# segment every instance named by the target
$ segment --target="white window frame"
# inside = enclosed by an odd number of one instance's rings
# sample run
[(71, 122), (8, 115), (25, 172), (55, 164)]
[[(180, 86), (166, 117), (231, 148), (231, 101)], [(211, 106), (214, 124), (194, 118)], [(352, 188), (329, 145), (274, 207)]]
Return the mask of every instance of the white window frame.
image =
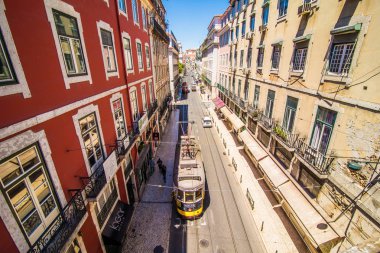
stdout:
[(135, 25), (140, 26), (139, 21), (139, 14), (138, 1), (136, 0), (131, 0), (132, 7), (132, 11), (133, 19)]
[[(135, 86), (134, 86), (129, 89), (129, 94), (131, 107), (132, 117), (132, 121), (135, 122), (139, 119), (139, 112), (138, 99), (138, 95), (137, 90)], [(135, 100), (132, 99), (132, 94), (135, 93)]]
[[(143, 57), (144, 59), (143, 54), (143, 45), (139, 39), (136, 39), (136, 45), (137, 59), (137, 63), (139, 72), (145, 71), (144, 70), (144, 61)], [(141, 60), (142, 66), (140, 69), (139, 62), (139, 57), (138, 44), (140, 44), (141, 48)]]
[[(128, 131), (126, 119), (124, 103), (122, 94), (119, 92), (114, 94), (113, 94), (110, 99), (110, 103), (112, 114), (112, 115), (114, 122), (116, 136), (118, 140), (122, 140), (127, 134), (128, 136)], [(115, 113), (113, 105), (113, 103), (120, 99), (121, 103), (122, 113), (123, 118), (124, 116), (124, 120), (125, 134), (122, 136), (118, 136), (117, 131), (117, 124), (114, 117)]]
[(142, 83), (141, 83), (140, 87), (141, 91), (142, 103), (143, 111), (146, 112), (147, 112), (148, 107), (147, 104), (146, 88), (146, 83), (144, 82)]
[[(62, 74), (64, 81), (66, 89), (70, 89), (70, 84), (77, 83), (87, 81), (92, 85), (92, 79), (90, 67), (87, 55), (85, 39), (83, 35), (83, 27), (81, 21), (80, 13), (75, 11), (74, 7), (62, 1), (58, 0), (44, 0), (47, 16), (51, 27), (60, 65)], [(80, 37), (83, 54), (87, 70), (87, 74), (78, 76), (69, 76), (66, 71), (65, 62), (62, 55), (60, 42), (53, 15), (53, 9), (57, 10), (70, 16), (76, 18)]]
[(148, 82), (149, 92), (150, 103), (153, 103), (154, 96), (153, 92), (154, 94), (154, 88), (153, 81), (151, 78)]
[[(106, 80), (109, 80), (110, 77), (113, 77), (117, 76), (118, 78), (120, 77), (116, 51), (114, 35), (112, 27), (107, 23), (101, 20), (96, 22), (97, 24), (98, 33), (100, 46), (103, 63), (105, 72)], [(115, 63), (116, 71), (108, 72), (107, 69), (107, 65), (105, 57), (104, 59), (103, 49), (103, 45), (101, 35), (101, 29), (105, 30), (111, 33), (113, 44), (113, 50), (115, 59)]]
[[(306, 67), (306, 61), (309, 47), (303, 47), (301, 48), (295, 48), (294, 51), (294, 56), (292, 62), (292, 71), (295, 72), (304, 72)], [(301, 52), (299, 63), (300, 67), (302, 64), (303, 61), (303, 65), (302, 69), (295, 69), (295, 63), (297, 56), (297, 52)], [(303, 52), (307, 51), (306, 52), (306, 53)]]
[[(145, 51), (145, 55), (146, 61), (147, 70), (151, 70), (151, 51), (148, 43), (145, 43), (145, 48), (144, 46)], [(146, 49), (148, 48), (149, 55), (146, 54)]]
[[(131, 56), (132, 69), (126, 70), (128, 75), (129, 74), (134, 73), (134, 66), (133, 55), (133, 51), (132, 40), (129, 34), (125, 32), (122, 32), (122, 34), (123, 40), (125, 37), (125, 39), (129, 39), (130, 45), (130, 50), (131, 54), (130, 58)], [(126, 63), (127, 61), (127, 55), (125, 53), (124, 44), (124, 40), (123, 41), (123, 51), (125, 59)]]
[(147, 19), (147, 15), (146, 10), (143, 5), (142, 7), (141, 5), (141, 9), (142, 13), (141, 16), (143, 25), (143, 29), (146, 33), (147, 31), (147, 26), (148, 28)]
[[(72, 116), (75, 129), (77, 135), (79, 140), (80, 145), (82, 152), (84, 162), (88, 173), (89, 177), (97, 167), (102, 163), (103, 163), (104, 159), (107, 155), (105, 147), (103, 132), (101, 125), (101, 120), (98, 105), (91, 104), (87, 106), (79, 109), (78, 110), (77, 114), (76, 114)], [(92, 113), (95, 113), (96, 118), (97, 122), (97, 126), (99, 131), (99, 135), (101, 139), (101, 147), (103, 154), (103, 158), (98, 160), (92, 167), (90, 166), (87, 155), (85, 146), (83, 140), (81, 131), (79, 123), (79, 120), (88, 115)]]
[(5, 9), (4, 1), (0, 0), (0, 25), (4, 40), (5, 45), (9, 54), (9, 60), (10, 60), (17, 79), (17, 83), (1, 86), (0, 87), (0, 96), (6, 96), (8, 95), (22, 93), (24, 98), (31, 98), (31, 93), (29, 89), (27, 81), (22, 67), (12, 35), (10, 29), (5, 13), (6, 7)]
[[(52, 185), (50, 185), (55, 188), (56, 197), (57, 196), (61, 206), (65, 206), (67, 203), (66, 198), (63, 192), (62, 188), (51, 154), (51, 150), (44, 130), (36, 132), (29, 130), (16, 136), (1, 142), (0, 145), (0, 161), (37, 142), (38, 142), (42, 156), (46, 165), (46, 170), (49, 173)], [(11, 208), (0, 191), (0, 217), (13, 240), (16, 246), (20, 252), (27, 252), (30, 247), (26, 239), (11, 210)]]
[[(128, 14), (127, 1), (125, 0), (118, 0), (117, 4), (118, 6), (117, 5), (119, 15), (121, 15), (125, 16), (128, 21)], [(125, 6), (126, 10), (125, 12), (121, 10), (120, 11), (119, 5), (119, 1), (124, 1)]]

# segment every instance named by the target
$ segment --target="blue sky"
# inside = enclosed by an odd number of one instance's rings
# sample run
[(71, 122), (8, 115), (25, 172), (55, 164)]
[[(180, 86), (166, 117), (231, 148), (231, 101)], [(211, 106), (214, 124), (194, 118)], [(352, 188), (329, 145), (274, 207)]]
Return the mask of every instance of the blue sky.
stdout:
[(213, 16), (224, 12), (228, 5), (228, 0), (162, 0), (167, 12), (167, 18), (169, 21), (169, 29), (172, 30), (177, 39), (182, 42), (183, 51), (190, 48), (198, 48), (205, 38), (207, 34), (207, 28)]

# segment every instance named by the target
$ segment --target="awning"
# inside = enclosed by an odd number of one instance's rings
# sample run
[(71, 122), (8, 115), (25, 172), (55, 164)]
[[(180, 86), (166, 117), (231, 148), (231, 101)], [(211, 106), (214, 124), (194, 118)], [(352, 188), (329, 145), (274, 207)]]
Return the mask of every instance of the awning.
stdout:
[(228, 117), (228, 119), (231, 123), (232, 124), (235, 131), (237, 131), (241, 128), (244, 127), (245, 124), (238, 118), (238, 116), (233, 113), (231, 113)]
[(132, 205), (130, 206), (120, 201), (118, 201), (113, 210), (111, 215), (108, 220), (108, 221), (103, 230), (102, 235), (104, 244), (109, 245), (122, 245), (124, 236), (127, 228), (132, 216), (134, 209)]
[(273, 160), (268, 156), (259, 162), (259, 166), (264, 172), (274, 186), (276, 188), (285, 183), (290, 180), (289, 179), (281, 170)]
[(264, 149), (256, 142), (250, 133), (246, 130), (239, 133), (239, 136), (243, 141), (248, 151), (253, 155), (257, 162), (258, 161), (259, 161), (267, 156), (269, 156), (268, 155)]
[(219, 109), (223, 107), (225, 105), (223, 101), (218, 97), (217, 97), (213, 99), (212, 100), (217, 109)]
[(316, 248), (322, 249), (326, 247), (330, 248), (338, 243), (339, 236), (327, 223), (325, 219), (321, 216), (307, 199), (302, 195), (298, 189), (293, 183), (289, 181), (278, 188), (285, 201), (287, 202), (291, 212), (292, 212), (297, 222), (302, 223), (298, 226), (303, 229), (309, 239), (308, 239), (314, 246)]
[(232, 112), (226, 107), (222, 107), (220, 110), (225, 117), (228, 118), (228, 116), (232, 114)]

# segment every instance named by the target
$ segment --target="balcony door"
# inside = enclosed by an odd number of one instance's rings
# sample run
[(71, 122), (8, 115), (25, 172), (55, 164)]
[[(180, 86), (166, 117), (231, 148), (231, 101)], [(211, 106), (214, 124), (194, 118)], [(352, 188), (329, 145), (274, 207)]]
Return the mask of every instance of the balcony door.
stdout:
[(319, 107), (318, 108), (317, 114), (313, 130), (312, 137), (310, 141), (310, 146), (316, 150), (323, 154), (326, 154), (331, 136), (332, 135), (333, 127), (335, 123), (337, 113), (334, 111), (325, 108)]
[(266, 117), (270, 118), (272, 117), (274, 101), (275, 97), (275, 91), (269, 90), (268, 91), (267, 100), (265, 112), (265, 116), (268, 116)]
[(294, 124), (296, 111), (298, 103), (298, 99), (290, 96), (288, 96), (287, 99), (283, 123), (283, 128), (289, 132), (292, 132)]

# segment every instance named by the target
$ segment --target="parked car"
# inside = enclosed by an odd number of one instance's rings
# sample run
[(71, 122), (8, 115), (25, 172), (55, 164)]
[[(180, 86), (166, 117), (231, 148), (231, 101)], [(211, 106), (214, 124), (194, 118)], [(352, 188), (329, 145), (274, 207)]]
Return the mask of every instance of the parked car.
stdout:
[(196, 91), (196, 86), (197, 88), (196, 84), (193, 84), (191, 87), (192, 92), (193, 91)]
[(204, 118), (203, 116), (202, 122), (202, 126), (205, 128), (211, 128), (212, 126), (212, 121), (210, 117), (206, 116)]

